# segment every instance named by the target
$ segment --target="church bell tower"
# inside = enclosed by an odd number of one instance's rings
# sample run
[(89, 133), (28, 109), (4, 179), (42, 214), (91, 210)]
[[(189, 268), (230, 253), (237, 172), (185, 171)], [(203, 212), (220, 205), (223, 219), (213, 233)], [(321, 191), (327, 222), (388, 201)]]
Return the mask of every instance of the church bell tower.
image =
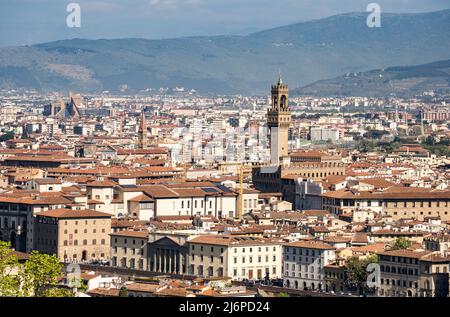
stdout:
[(140, 118), (138, 134), (138, 148), (141, 149), (145, 149), (147, 146), (147, 124), (144, 110), (142, 110)]
[(288, 132), (291, 122), (291, 114), (288, 103), (289, 97), (289, 90), (288, 85), (284, 85), (280, 74), (277, 84), (272, 86), (271, 93), (272, 96), (271, 101), (271, 106), (268, 110), (267, 121), (270, 132), (271, 160), (271, 165), (279, 165), (281, 156), (282, 157), (288, 156)]

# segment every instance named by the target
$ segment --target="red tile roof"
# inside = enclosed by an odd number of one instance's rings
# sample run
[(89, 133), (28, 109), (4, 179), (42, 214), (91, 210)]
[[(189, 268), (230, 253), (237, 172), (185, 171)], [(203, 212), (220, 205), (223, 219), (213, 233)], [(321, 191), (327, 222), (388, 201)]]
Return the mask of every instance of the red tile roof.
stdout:
[(286, 246), (291, 247), (296, 247), (310, 249), (330, 250), (335, 250), (336, 248), (326, 243), (320, 241), (314, 240), (310, 240), (308, 241), (298, 241), (287, 244)]
[(72, 219), (81, 218), (109, 218), (113, 217), (109, 214), (100, 212), (93, 210), (88, 209), (84, 210), (61, 209), (53, 209), (55, 210), (50, 210), (37, 213), (36, 215), (38, 216), (56, 218), (65, 219), (69, 219), (74, 218)]

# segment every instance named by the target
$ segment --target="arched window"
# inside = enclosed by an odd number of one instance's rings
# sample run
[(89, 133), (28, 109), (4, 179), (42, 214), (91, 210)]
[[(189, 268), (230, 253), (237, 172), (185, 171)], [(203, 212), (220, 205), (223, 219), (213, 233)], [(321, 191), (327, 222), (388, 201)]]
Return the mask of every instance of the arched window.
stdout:
[(284, 95), (282, 95), (280, 105), (280, 109), (283, 110), (287, 110), (287, 97)]

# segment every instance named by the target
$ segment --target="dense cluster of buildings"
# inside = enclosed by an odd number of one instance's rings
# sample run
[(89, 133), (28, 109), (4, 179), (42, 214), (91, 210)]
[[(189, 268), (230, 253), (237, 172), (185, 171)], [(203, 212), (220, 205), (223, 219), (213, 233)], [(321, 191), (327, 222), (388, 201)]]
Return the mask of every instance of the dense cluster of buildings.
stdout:
[[(391, 152), (359, 151), (354, 145), (357, 140), (366, 138), (368, 131), (382, 131), (387, 142), (402, 129), (408, 131), (418, 127), (417, 140), (424, 139), (432, 131), (437, 138), (449, 137), (448, 118), (439, 106), (424, 106), (418, 101), (383, 104), (381, 100), (360, 99), (324, 100), (289, 98), (289, 89), (281, 78), (272, 87), (268, 110), (266, 98), (223, 97), (205, 98), (190, 94), (160, 97), (89, 97), (70, 95), (69, 100), (59, 99), (44, 107), (36, 95), (27, 102), (12, 96), (3, 97), (0, 112), (0, 125), (5, 133), (0, 144), (0, 240), (9, 241), (17, 252), (29, 253), (34, 250), (56, 255), (62, 262), (89, 265), (93, 273), (84, 273), (88, 296), (118, 296), (124, 286), (130, 296), (261, 296), (261, 292), (245, 286), (257, 281), (267, 286), (276, 285), (284, 292), (304, 291), (331, 294), (369, 294), (373, 296), (449, 296), (450, 247), (450, 178), (448, 157), (432, 154), (419, 143), (404, 144)], [(363, 291), (350, 282), (351, 261), (374, 259), (378, 266), (377, 285)], [(310, 117), (299, 114), (306, 109), (324, 110), (369, 107), (388, 108), (366, 116), (335, 115)], [(119, 276), (107, 276), (100, 272), (109, 266), (121, 271), (123, 276), (161, 276), (157, 279), (125, 281)], [(397, 241), (409, 242), (403, 249), (395, 247)], [(416, 117), (411, 109), (421, 110)]]

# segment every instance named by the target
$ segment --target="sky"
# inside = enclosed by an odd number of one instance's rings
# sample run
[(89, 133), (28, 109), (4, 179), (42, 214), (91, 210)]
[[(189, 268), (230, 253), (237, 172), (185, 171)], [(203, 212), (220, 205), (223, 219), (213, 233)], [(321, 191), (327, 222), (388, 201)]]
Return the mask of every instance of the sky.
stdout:
[[(90, 39), (109, 38), (143, 38), (154, 39), (208, 35), (243, 35), (270, 28), (349, 12), (364, 12), (369, 3), (374, 2), (379, 4), (382, 12), (401, 13), (416, 13), (450, 9), (450, 0), (0, 0), (0, 46), (28, 45), (70, 38), (86, 38)], [(77, 3), (80, 7), (80, 27), (68, 28), (66, 21), (69, 14), (66, 10), (69, 3)]]

